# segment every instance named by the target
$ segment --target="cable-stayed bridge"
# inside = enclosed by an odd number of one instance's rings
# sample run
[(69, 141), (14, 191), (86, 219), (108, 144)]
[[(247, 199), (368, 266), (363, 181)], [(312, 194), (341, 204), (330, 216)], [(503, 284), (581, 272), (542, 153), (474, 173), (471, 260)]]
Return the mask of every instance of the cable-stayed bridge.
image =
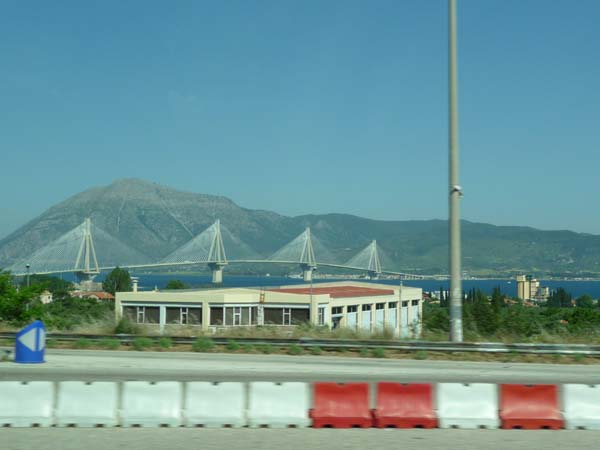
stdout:
[(148, 257), (133, 249), (92, 223), (89, 217), (80, 225), (51, 242), (7, 269), (18, 276), (30, 274), (52, 274), (72, 272), (76, 274), (80, 280), (91, 280), (103, 270), (110, 270), (118, 266), (131, 269), (144, 268), (187, 266), (205, 264), (211, 269), (213, 283), (222, 283), (223, 268), (230, 264), (276, 264), (299, 265), (302, 270), (304, 281), (311, 281), (313, 272), (320, 266), (366, 272), (372, 278), (376, 278), (383, 274), (396, 276), (401, 279), (423, 279), (431, 277), (387, 270), (382, 267), (380, 250), (375, 240), (347, 261), (336, 261), (332, 254), (311, 232), (310, 228), (306, 228), (300, 235), (268, 257), (259, 255), (248, 245), (232, 234), (219, 220), (175, 251), (158, 261), (150, 261)]

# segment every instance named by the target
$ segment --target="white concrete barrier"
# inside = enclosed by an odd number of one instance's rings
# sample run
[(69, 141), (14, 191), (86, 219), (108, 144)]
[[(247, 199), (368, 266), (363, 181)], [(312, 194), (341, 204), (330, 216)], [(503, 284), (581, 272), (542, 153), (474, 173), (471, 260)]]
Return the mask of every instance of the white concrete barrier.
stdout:
[(51, 426), (53, 422), (54, 387), (52, 382), (40, 381), (30, 382), (8, 381), (0, 381), (0, 426), (22, 427), (43, 426)]
[(131, 381), (123, 383), (121, 414), (121, 425), (126, 426), (138, 426), (142, 427), (151, 426), (179, 426), (183, 423), (181, 418), (182, 400), (182, 384), (178, 382), (154, 382)]
[(267, 426), (272, 427), (308, 427), (311, 423), (308, 413), (310, 402), (310, 390), (308, 384), (299, 382), (278, 383), (266, 382), (254, 382), (249, 385), (248, 423), (251, 427)]
[(58, 426), (78, 426), (82, 427), (113, 426), (118, 425), (118, 384), (113, 382), (97, 382), (89, 383), (78, 381), (59, 382), (58, 395), (55, 414), (55, 421)]
[(436, 387), (436, 398), (438, 419), (440, 428), (498, 428), (500, 424), (498, 408), (498, 390), (496, 384), (471, 383), (439, 383)]
[(246, 425), (245, 403), (245, 384), (234, 382), (213, 383), (209, 382), (187, 382), (186, 387), (184, 421), (186, 426), (197, 427), (242, 427)]
[(600, 385), (566, 384), (562, 386), (563, 410), (563, 414), (565, 421), (565, 427), (568, 429), (578, 429), (582, 428), (596, 430), (600, 430)]

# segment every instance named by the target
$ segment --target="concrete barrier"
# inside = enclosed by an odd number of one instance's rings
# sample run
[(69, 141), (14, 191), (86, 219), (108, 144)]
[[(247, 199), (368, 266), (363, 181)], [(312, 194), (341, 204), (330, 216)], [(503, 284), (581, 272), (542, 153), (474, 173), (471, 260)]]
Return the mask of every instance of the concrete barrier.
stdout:
[(9, 381), (0, 381), (0, 426), (17, 427), (42, 427), (51, 426), (53, 422), (54, 386), (52, 382), (40, 381), (29, 382)]
[(373, 424), (373, 419), (371, 411), (369, 407), (369, 387), (368, 383), (340, 383), (318, 382), (313, 384), (313, 397), (314, 405), (311, 411), (311, 417), (313, 420), (313, 427), (318, 428), (370, 428)]
[(246, 425), (245, 403), (245, 384), (234, 382), (213, 383), (209, 382), (188, 382), (186, 386), (184, 420), (185, 426), (196, 427), (242, 427)]
[(182, 403), (182, 384), (178, 382), (153, 382), (131, 381), (123, 383), (121, 414), (121, 425), (126, 426), (152, 427), (163, 426), (179, 426), (183, 423), (181, 417)]
[(568, 429), (583, 429), (600, 430), (600, 385), (566, 384), (562, 386), (563, 414), (565, 421), (565, 427)]
[(311, 422), (308, 416), (310, 391), (308, 384), (297, 382), (278, 383), (266, 382), (252, 382), (249, 386), (248, 423), (250, 427), (309, 427)]
[(55, 418), (56, 425), (63, 426), (95, 427), (100, 426), (116, 426), (118, 422), (118, 401), (119, 395), (118, 384), (113, 382), (95, 382), (89, 383), (78, 381), (59, 382)]
[(547, 385), (501, 384), (500, 389), (500, 416), (503, 429), (561, 429), (564, 425), (559, 405), (558, 392), (558, 385)]
[(438, 419), (440, 428), (498, 428), (500, 424), (498, 413), (498, 393), (496, 384), (472, 383), (439, 383), (436, 390), (437, 408)]
[(388, 382), (377, 383), (376, 406), (374, 413), (375, 423), (375, 427), (380, 428), (437, 428), (437, 417), (434, 411), (433, 404), (433, 385), (429, 384), (412, 384)]

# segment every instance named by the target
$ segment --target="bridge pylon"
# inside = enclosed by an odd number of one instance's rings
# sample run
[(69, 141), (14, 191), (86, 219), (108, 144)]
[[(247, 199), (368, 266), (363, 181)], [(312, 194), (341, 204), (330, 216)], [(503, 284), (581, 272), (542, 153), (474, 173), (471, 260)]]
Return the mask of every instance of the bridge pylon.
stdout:
[(91, 218), (86, 218), (82, 225), (82, 238), (77, 255), (74, 267), (76, 271), (75, 273), (80, 283), (80, 284), (91, 283), (95, 277), (100, 273), (100, 270), (96, 255), (91, 228)]
[(373, 240), (369, 247), (370, 254), (369, 255), (368, 269), (369, 275), (371, 279), (378, 279), (382, 272), (382, 269), (378, 250), (377, 241)]
[(212, 272), (212, 283), (219, 284), (223, 282), (223, 268), (228, 264), (222, 237), (220, 224), (220, 220), (217, 220), (213, 226), (215, 227), (215, 232), (211, 244), (208, 256), (208, 266)]
[(311, 282), (313, 273), (317, 268), (317, 264), (311, 238), (311, 232), (310, 227), (307, 227), (304, 233), (304, 239), (302, 251), (300, 258), (300, 266), (303, 272), (303, 278), (304, 282)]

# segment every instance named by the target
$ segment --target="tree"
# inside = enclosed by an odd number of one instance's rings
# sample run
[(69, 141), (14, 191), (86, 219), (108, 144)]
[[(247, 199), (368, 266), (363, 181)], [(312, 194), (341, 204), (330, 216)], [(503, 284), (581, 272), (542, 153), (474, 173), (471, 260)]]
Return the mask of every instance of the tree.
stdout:
[[(34, 274), (30, 276), (30, 285), (40, 285), (43, 291), (45, 288), (53, 294), (54, 299), (65, 298), (70, 297), (71, 293), (75, 287), (73, 283), (54, 276)], [(19, 285), (22, 288), (26, 287), (26, 281), (24, 278)]]
[(443, 307), (448, 307), (448, 298), (443, 288), (441, 286), (440, 289), (440, 306)]
[(483, 334), (488, 335), (495, 333), (499, 326), (499, 316), (491, 305), (486, 295), (478, 289), (474, 289), (471, 294), (473, 303), (473, 316), (478, 331)]
[(111, 271), (103, 282), (102, 285), (104, 291), (115, 295), (116, 292), (127, 292), (132, 290), (132, 286), (131, 277), (127, 270), (117, 267)]
[(504, 293), (503, 295), (499, 286), (497, 286), (493, 288), (491, 300), (491, 304), (493, 309), (494, 309), (495, 313), (499, 314), (500, 310), (500, 308), (506, 306), (505, 302), (505, 298)]
[(0, 321), (4, 321), (20, 325), (34, 319), (43, 319), (43, 308), (39, 298), (40, 294), (43, 290), (42, 286), (38, 285), (17, 289), (13, 283), (10, 273), (6, 272), (0, 272)]
[(594, 308), (595, 304), (591, 296), (587, 294), (583, 294), (583, 295), (576, 299), (576, 306), (579, 308)]
[(546, 305), (550, 307), (571, 307), (572, 305), (571, 301), (572, 299), (571, 295), (564, 288), (560, 287), (555, 291), (553, 292), (548, 299)]
[(181, 289), (188, 289), (189, 287), (187, 284), (180, 280), (175, 279), (169, 281), (166, 286), (166, 289), (176, 290)]

